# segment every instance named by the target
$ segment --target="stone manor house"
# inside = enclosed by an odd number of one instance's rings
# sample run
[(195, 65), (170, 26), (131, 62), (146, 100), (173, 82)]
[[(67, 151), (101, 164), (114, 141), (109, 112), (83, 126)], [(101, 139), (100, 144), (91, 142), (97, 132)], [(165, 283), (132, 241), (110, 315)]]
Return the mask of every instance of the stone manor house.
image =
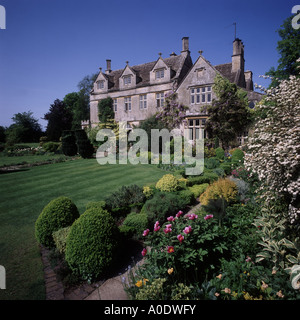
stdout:
[[(198, 59), (193, 63), (189, 52), (189, 37), (182, 37), (182, 51), (178, 55), (172, 52), (168, 58), (163, 58), (161, 53), (156, 61), (130, 67), (128, 60), (124, 69), (111, 71), (111, 60), (106, 60), (107, 65), (104, 73), (101, 68), (90, 94), (90, 123), (93, 128), (99, 123), (98, 114), (98, 104), (100, 100), (108, 97), (112, 98), (116, 121), (126, 121), (129, 129), (157, 112), (164, 103), (165, 94), (172, 90), (178, 93), (178, 102), (189, 107), (186, 116), (186, 121), (180, 130), (189, 130), (189, 140), (199, 139), (199, 129), (204, 127), (207, 115), (205, 106), (209, 105), (215, 97), (212, 87), (216, 74), (219, 74), (247, 91), (249, 101), (252, 106), (261, 99), (262, 95), (253, 91), (252, 72), (244, 69), (245, 62), (244, 57), (244, 43), (239, 39), (233, 40), (233, 52), (231, 62), (214, 66), (204, 58), (200, 50)], [(239, 142), (243, 143), (247, 134), (246, 130), (239, 138)]]

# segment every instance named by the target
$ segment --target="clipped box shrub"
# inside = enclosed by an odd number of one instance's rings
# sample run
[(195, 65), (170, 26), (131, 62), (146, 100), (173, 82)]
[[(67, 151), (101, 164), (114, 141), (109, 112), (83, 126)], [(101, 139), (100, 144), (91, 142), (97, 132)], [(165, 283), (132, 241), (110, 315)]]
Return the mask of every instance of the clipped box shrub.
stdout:
[(63, 254), (65, 253), (66, 244), (66, 240), (70, 230), (71, 226), (67, 226), (69, 227), (62, 228), (54, 232), (53, 233), (53, 238), (55, 245), (55, 246), (60, 253)]
[(94, 148), (87, 136), (85, 130), (80, 129), (82, 130), (75, 130), (76, 144), (78, 148), (78, 152), (82, 158), (90, 158), (92, 157), (94, 152)]
[(234, 163), (238, 163), (239, 162), (243, 163), (244, 157), (244, 152), (240, 149), (236, 148), (232, 153), (231, 161)]
[(190, 187), (189, 188), (189, 189), (193, 194), (195, 198), (197, 198), (206, 190), (209, 185), (208, 183), (203, 183), (205, 184), (194, 185)]
[(119, 230), (115, 223), (113, 218), (109, 212), (100, 208), (92, 208), (85, 211), (73, 224), (68, 235), (66, 245), (65, 258), (69, 266), (74, 273), (79, 275), (83, 278), (95, 279), (102, 275), (112, 263), (118, 247), (120, 236)]
[(35, 235), (38, 242), (43, 245), (50, 248), (55, 246), (52, 233), (62, 228), (70, 226), (79, 217), (79, 213), (77, 208), (75, 204), (69, 198), (62, 196), (53, 200), (43, 209), (35, 223)]
[(62, 140), (62, 151), (64, 155), (69, 156), (73, 156), (77, 154), (77, 150), (76, 139), (74, 132), (75, 131), (69, 130), (64, 130), (62, 133), (61, 142)]
[(174, 175), (170, 174), (165, 174), (156, 184), (156, 189), (157, 189), (163, 192), (173, 192), (178, 190), (179, 188), (179, 182), (177, 178)]
[(135, 234), (137, 238), (141, 238), (144, 230), (147, 229), (148, 225), (148, 221), (147, 214), (143, 213), (139, 213), (133, 212), (126, 217), (123, 223), (124, 227), (125, 226), (131, 227), (134, 231), (134, 235)]
[(208, 186), (204, 193), (200, 196), (200, 203), (207, 206), (210, 200), (223, 199), (228, 203), (233, 202), (237, 199), (236, 198), (238, 192), (236, 184), (231, 180), (227, 178), (223, 178), (225, 179), (220, 179), (217, 181)]

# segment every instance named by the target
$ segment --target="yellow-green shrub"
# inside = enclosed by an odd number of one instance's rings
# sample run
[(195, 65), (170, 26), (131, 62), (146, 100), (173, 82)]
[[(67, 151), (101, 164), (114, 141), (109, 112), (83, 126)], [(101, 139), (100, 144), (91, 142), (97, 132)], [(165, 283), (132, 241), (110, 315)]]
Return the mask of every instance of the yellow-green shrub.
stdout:
[(197, 198), (206, 190), (209, 185), (208, 183), (203, 183), (205, 184), (193, 185), (194, 186), (187, 188), (194, 194), (195, 198)]
[(144, 186), (143, 189), (143, 193), (146, 197), (147, 199), (151, 198), (151, 197), (153, 194), (153, 189), (149, 186)]
[(166, 192), (173, 192), (179, 189), (179, 182), (177, 178), (174, 175), (170, 174), (166, 174), (157, 182), (156, 187), (158, 190)]
[(205, 192), (200, 196), (200, 200), (201, 204), (206, 205), (208, 204), (209, 200), (214, 199), (222, 198), (228, 202), (232, 202), (236, 200), (236, 198), (238, 191), (236, 184), (231, 180), (227, 178), (223, 178), (216, 181), (209, 186), (207, 188)]

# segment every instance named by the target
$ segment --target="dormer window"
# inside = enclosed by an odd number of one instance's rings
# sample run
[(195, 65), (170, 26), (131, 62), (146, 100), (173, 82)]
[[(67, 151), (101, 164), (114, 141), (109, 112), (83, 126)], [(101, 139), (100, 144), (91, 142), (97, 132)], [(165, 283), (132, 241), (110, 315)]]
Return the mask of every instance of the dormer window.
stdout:
[(160, 79), (164, 78), (164, 69), (159, 69), (161, 70), (157, 70), (155, 73), (155, 75), (156, 79)]
[(104, 89), (104, 80), (99, 80), (101, 81), (97, 81), (97, 89)]
[(130, 85), (131, 83), (131, 75), (126, 75), (128, 76), (124, 76), (123, 81), (124, 79), (124, 85)]

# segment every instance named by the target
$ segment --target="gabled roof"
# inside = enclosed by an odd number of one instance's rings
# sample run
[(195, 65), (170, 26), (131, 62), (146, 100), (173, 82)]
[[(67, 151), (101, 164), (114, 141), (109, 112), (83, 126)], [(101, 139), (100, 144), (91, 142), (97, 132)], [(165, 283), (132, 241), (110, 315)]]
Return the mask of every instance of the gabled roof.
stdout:
[(226, 64), (222, 64), (214, 66), (216, 69), (218, 71), (226, 78), (231, 82), (234, 83), (235, 81), (236, 73), (232, 73), (232, 63), (224, 63)]
[[(191, 67), (192, 63), (191, 59), (189, 55), (184, 55), (180, 54), (182, 55), (171, 56), (167, 58), (162, 59), (167, 66), (171, 69), (171, 81), (176, 79), (180, 82), (184, 76)], [(136, 87), (141, 87), (150, 85), (150, 73), (153, 69), (158, 60), (146, 63), (130, 67), (130, 68), (136, 75), (137, 80)], [(116, 70), (109, 72), (111, 73), (105, 75), (109, 82), (108, 92), (115, 91), (119, 90), (119, 79), (122, 75), (125, 69)]]

